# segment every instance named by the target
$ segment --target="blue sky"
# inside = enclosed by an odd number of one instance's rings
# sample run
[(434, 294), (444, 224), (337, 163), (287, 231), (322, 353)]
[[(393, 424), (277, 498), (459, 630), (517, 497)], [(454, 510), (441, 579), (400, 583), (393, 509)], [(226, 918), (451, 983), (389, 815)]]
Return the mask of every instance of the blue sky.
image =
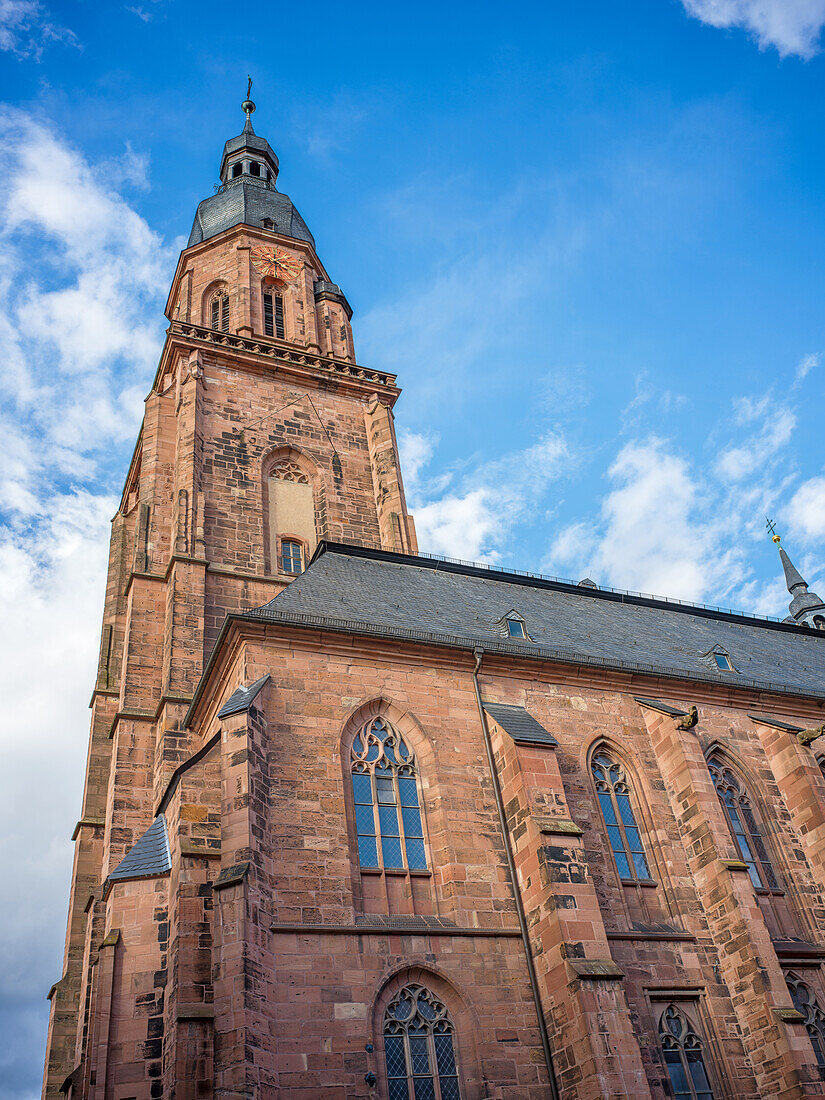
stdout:
[(763, 513), (775, 515), (789, 550), (810, 581), (825, 587), (825, 442), (821, 431), (825, 366), (825, 142), (825, 0), (553, 0), (507, 12), (497, 3), (341, 4), (228, 6), (207, 0), (138, 0), (134, 3), (0, 1), (0, 338), (4, 350), (0, 430), (0, 591), (6, 616), (0, 675), (6, 711), (0, 732), (0, 863), (8, 889), (0, 926), (1, 1100), (38, 1095), (49, 985), (60, 977), (72, 828), (79, 813), (92, 673), (97, 650), (107, 534), (162, 341), (162, 306), (198, 201), (213, 190), (223, 140), (239, 131), (247, 71), (254, 76), (255, 125), (281, 156), (280, 187), (292, 197), (316, 237), (321, 258), (352, 302), (358, 359), (399, 374), (404, 393), (397, 410), (409, 494), (424, 550), (782, 616), (788, 605)]

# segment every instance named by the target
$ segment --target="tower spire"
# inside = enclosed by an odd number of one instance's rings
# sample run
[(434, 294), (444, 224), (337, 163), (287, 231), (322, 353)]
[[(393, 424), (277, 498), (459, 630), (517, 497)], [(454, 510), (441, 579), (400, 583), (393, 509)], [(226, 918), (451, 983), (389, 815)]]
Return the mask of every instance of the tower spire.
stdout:
[(766, 525), (773, 542), (777, 545), (787, 588), (792, 598), (789, 606), (790, 616), (785, 621), (797, 623), (825, 631), (825, 603), (815, 592), (809, 591), (807, 583), (796, 568), (780, 543), (782, 538), (777, 534), (775, 524), (766, 517)]
[(251, 117), (252, 113), (256, 110), (256, 105), (251, 99), (251, 92), (252, 80), (251, 75), (248, 75), (248, 81), (247, 96), (245, 100), (242, 104), (242, 109), (246, 116), (246, 121), (243, 129), (243, 133), (254, 134), (254, 130), (252, 126)]

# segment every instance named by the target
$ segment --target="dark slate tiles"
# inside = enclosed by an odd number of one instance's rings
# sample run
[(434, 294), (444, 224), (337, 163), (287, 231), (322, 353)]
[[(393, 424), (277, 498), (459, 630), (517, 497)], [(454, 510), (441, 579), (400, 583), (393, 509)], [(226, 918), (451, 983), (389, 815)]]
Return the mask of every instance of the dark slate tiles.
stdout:
[[(268, 604), (247, 614), (248, 618), (308, 624), (462, 646), (475, 645), (556, 660), (618, 668), (818, 696), (825, 694), (825, 634), (731, 614), (506, 574), (437, 561), (337, 545), (322, 546), (308, 570)], [(512, 608), (524, 617), (531, 640), (502, 638), (498, 624)], [(718, 645), (729, 653), (737, 672), (722, 672), (705, 659), (708, 652)]]

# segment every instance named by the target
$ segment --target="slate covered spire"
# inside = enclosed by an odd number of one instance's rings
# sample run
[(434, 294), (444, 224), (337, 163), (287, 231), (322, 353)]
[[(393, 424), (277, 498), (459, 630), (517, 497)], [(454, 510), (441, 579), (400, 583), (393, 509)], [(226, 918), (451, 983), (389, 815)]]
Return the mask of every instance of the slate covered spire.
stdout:
[(187, 247), (200, 243), (238, 224), (246, 224), (264, 228), (314, 245), (312, 234), (288, 197), (275, 189), (279, 171), (279, 159), (268, 141), (256, 134), (252, 124), (252, 114), (256, 109), (256, 104), (247, 97), (242, 106), (245, 122), (241, 133), (225, 142), (220, 164), (220, 182), (214, 195), (201, 202), (198, 208)]
[(778, 548), (787, 587), (792, 598), (789, 606), (790, 616), (786, 621), (810, 626), (825, 631), (825, 604), (816, 592), (809, 591), (807, 583), (795, 567), (784, 549), (780, 545), (780, 536), (773, 531), (772, 538)]

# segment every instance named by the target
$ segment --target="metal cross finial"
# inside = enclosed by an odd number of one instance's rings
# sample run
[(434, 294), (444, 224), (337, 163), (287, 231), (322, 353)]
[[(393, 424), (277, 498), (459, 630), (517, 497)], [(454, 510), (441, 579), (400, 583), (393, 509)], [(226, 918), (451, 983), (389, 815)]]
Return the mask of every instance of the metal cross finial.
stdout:
[(252, 80), (251, 75), (248, 74), (248, 79), (247, 100), (249, 100), (251, 96), (251, 92)]
[(776, 532), (776, 527), (775, 522), (769, 519), (766, 514), (766, 528), (770, 534), (774, 543), (779, 544), (780, 542), (780, 536)]

